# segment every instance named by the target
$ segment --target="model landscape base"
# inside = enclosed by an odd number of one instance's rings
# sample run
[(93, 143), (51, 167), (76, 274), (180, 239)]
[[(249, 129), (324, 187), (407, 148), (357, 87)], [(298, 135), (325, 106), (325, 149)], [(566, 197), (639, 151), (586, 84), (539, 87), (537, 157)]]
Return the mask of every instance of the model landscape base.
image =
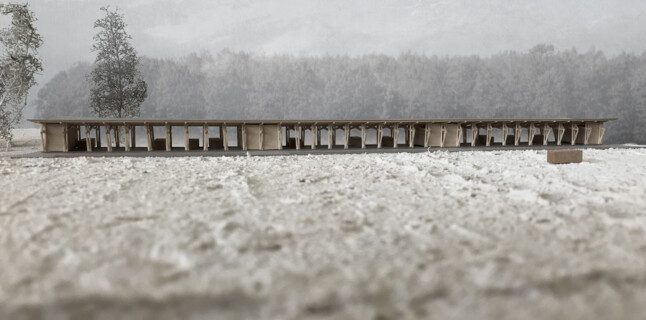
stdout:
[[(138, 131), (146, 136), (145, 150), (150, 151), (157, 150), (174, 151), (173, 128), (184, 127), (183, 150), (219, 150), (228, 151), (234, 147), (243, 151), (252, 150), (315, 149), (319, 148), (366, 149), (371, 147), (379, 149), (427, 147), (451, 148), (501, 145), (502, 147), (544, 145), (602, 145), (605, 132), (605, 122), (615, 120), (611, 118), (587, 119), (436, 119), (402, 120), (389, 119), (373, 120), (226, 120), (138, 119), (70, 118), (58, 118), (41, 120), (29, 120), (41, 125), (42, 152), (92, 151), (105, 147), (108, 152), (123, 148), (127, 153), (138, 147), (136, 137)], [(377, 133), (372, 145), (368, 143), (368, 131)], [(201, 130), (199, 136), (192, 137), (189, 130), (196, 127)], [(155, 128), (161, 128), (164, 133), (163, 137), (155, 137)], [(235, 139), (228, 139), (229, 131), (235, 132)], [(327, 136), (327, 143), (322, 144), (322, 136)], [(233, 145), (230, 140), (236, 140)]]
[(631, 145), (605, 144), (603, 145), (578, 145), (574, 147), (567, 145), (558, 146), (554, 145), (537, 145), (529, 146), (525, 145), (515, 146), (494, 146), (486, 147), (482, 146), (453, 148), (415, 147), (416, 148), (401, 147), (396, 149), (392, 148), (386, 148), (378, 149), (374, 147), (368, 147), (364, 149), (345, 149), (338, 147), (331, 149), (303, 149), (297, 150), (293, 149), (273, 150), (250, 150), (244, 151), (238, 148), (232, 147), (228, 151), (218, 150), (210, 150), (206, 152), (199, 150), (191, 150), (187, 151), (179, 147), (173, 147), (172, 152), (167, 152), (163, 150), (157, 150), (149, 151), (145, 148), (138, 147), (127, 152), (122, 148), (108, 152), (107, 148), (95, 149), (91, 152), (78, 151), (68, 152), (43, 152), (34, 150), (17, 154), (11, 158), (62, 158), (85, 157), (101, 158), (106, 157), (129, 157), (134, 158), (151, 157), (249, 157), (302, 156), (331, 155), (385, 154), (402, 153), (425, 153), (446, 152), (450, 153), (457, 152), (507, 152), (532, 150), (536, 151), (547, 150), (571, 150), (575, 148), (579, 150), (633, 149), (643, 149), (645, 146)]
[[(470, 151), (477, 148), (445, 148), (459, 152), (352, 154), (331, 156), (315, 154), (327, 150), (311, 150), (312, 156), (226, 158), (206, 155), (228, 152), (178, 151), (151, 151), (160, 157), (123, 157), (127, 152), (101, 152), (111, 157), (95, 157), (99, 152), (42, 153), (66, 158), (0, 159), (0, 221), (4, 222), (0, 261), (5, 262), (0, 273), (0, 319), (318, 319), (642, 319), (646, 311), (645, 253), (646, 213), (646, 149), (594, 149), (608, 146), (585, 146), (583, 164), (552, 166), (545, 161), (546, 151)], [(206, 156), (175, 157), (182, 153)]]

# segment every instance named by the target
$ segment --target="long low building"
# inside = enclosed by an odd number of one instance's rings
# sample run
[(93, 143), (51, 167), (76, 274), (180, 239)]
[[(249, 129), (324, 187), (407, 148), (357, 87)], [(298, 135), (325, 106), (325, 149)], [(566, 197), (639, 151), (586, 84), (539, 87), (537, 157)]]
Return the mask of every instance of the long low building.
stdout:
[[(418, 119), (328, 120), (224, 120), (112, 118), (53, 118), (29, 120), (41, 125), (42, 151), (47, 152), (93, 151), (105, 148), (109, 152), (118, 149), (128, 151), (138, 148), (172, 151), (174, 147), (186, 150), (270, 150), (312, 148), (356, 148), (441, 147), (544, 145), (577, 144), (581, 145), (602, 144), (605, 131), (605, 123), (617, 118), (581, 119)], [(181, 132), (183, 127), (183, 139), (173, 140), (174, 133)], [(137, 143), (137, 135), (145, 135), (145, 143)]]

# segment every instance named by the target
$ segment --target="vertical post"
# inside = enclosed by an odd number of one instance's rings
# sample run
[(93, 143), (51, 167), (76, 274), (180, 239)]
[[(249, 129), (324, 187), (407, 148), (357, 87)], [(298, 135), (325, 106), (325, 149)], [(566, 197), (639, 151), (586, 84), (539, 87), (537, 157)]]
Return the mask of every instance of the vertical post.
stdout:
[(129, 125), (124, 123), (124, 135), (125, 133), (124, 139), (125, 147), (125, 151), (130, 151), (130, 144), (131, 140), (130, 133), (130, 127)]
[(210, 146), (209, 137), (208, 124), (204, 123), (203, 126), (203, 150), (207, 152)]
[(153, 138), (152, 137), (151, 129), (150, 125), (145, 123), (144, 126), (146, 134), (147, 148), (148, 151), (152, 151)]
[(589, 142), (589, 138), (591, 134), (592, 128), (590, 127), (592, 126), (587, 123), (585, 123), (584, 132), (585, 134), (584, 139), (584, 143), (586, 146)]
[(491, 146), (491, 140), (493, 133), (493, 127), (491, 123), (487, 123), (487, 137), (486, 146)]
[(399, 125), (394, 123), (391, 134), (393, 138), (393, 148), (398, 148), (399, 129)]
[(578, 135), (579, 128), (578, 127), (575, 123), (572, 123), (571, 128), (571, 137), (572, 135), (571, 141), (571, 145), (575, 145), (576, 144), (576, 140)]
[(248, 149), (247, 144), (246, 124), (243, 124), (242, 127), (242, 149), (246, 151)]
[[(86, 146), (87, 152), (91, 152), (92, 150), (93, 145), (91, 144), (90, 131), (91, 130), (89, 126), (85, 123), (84, 122), (85, 134)], [(79, 128), (80, 130), (80, 127)]]
[(360, 148), (365, 149), (366, 147), (366, 127), (365, 123), (361, 125), (361, 130), (362, 138), (361, 136), (362, 142), (362, 147)]
[[(282, 150), (283, 148), (282, 128), (282, 123), (279, 123), (277, 127), (277, 146), (279, 150)], [(290, 129), (286, 128), (287, 133), (285, 134), (289, 135), (289, 130)]]
[(187, 124), (187, 122), (185, 122), (184, 125), (184, 133), (185, 151), (186, 151), (190, 150), (189, 145), (189, 128)]
[(105, 130), (106, 139), (107, 147), (108, 152), (112, 152), (112, 148), (111, 133), (111, 129), (112, 129), (110, 125), (104, 124)]
[(479, 129), (477, 124), (476, 123), (472, 123), (471, 125), (472, 135), (472, 144), (471, 142), (472, 147), (475, 147), (478, 139), (479, 137)]
[(543, 127), (542, 134), (543, 132), (543, 145), (548, 145), (548, 141), (549, 135), (552, 129), (551, 128), (549, 125), (550, 124), (545, 123)]
[(426, 122), (425, 127), (424, 143), (424, 147), (427, 148), (429, 147), (430, 133), (430, 124)]
[(565, 132), (565, 128), (563, 124), (561, 123), (558, 124), (557, 138), (557, 144), (559, 147), (562, 143), (562, 140)]
[(349, 147), (350, 130), (350, 125), (348, 124), (347, 123), (344, 127), (344, 139), (345, 137), (344, 144), (344, 149), (348, 149)]
[(447, 133), (446, 135), (447, 130), (446, 128), (446, 124), (442, 123), (441, 126), (441, 136), (440, 147), (444, 148), (446, 139)]
[(172, 138), (170, 130), (172, 129), (170, 125), (166, 122), (165, 124), (165, 128), (166, 146), (166, 152), (171, 151), (172, 143)]
[(409, 125), (409, 146), (410, 148), (414, 148), (415, 132), (416, 130), (414, 122)]
[(602, 144), (603, 144), (603, 139), (605, 132), (605, 125), (602, 121), (599, 126), (599, 143)]
[(530, 123), (530, 125), (528, 135), (528, 145), (533, 145), (533, 140), (536, 132), (536, 128), (534, 123)]
[(311, 126), (311, 149), (316, 149), (316, 141), (317, 139), (316, 126), (317, 125), (313, 124)]
[(264, 150), (264, 127), (262, 123), (259, 126), (259, 150)]
[(46, 124), (41, 123), (41, 128), (40, 132), (41, 136), (41, 140), (42, 152), (47, 152), (47, 145)]
[(507, 125), (507, 123), (503, 123), (502, 126), (502, 145), (506, 147), (508, 134), (509, 133), (509, 129)]
[(333, 126), (330, 124), (329, 123), (327, 127), (328, 133), (328, 149), (332, 149), (334, 145), (333, 136)]
[(222, 127), (222, 131), (221, 135), (223, 146), (224, 151), (228, 151), (228, 142), (227, 127), (226, 123), (223, 123)]
[(522, 128), (520, 123), (516, 123), (515, 126), (514, 138), (515, 140), (515, 146), (517, 146), (519, 145), (522, 132)]
[(381, 124), (379, 124), (377, 128), (377, 148), (380, 149), (382, 148), (383, 129), (383, 125)]
[(69, 147), (68, 126), (70, 126), (66, 123), (63, 124), (64, 143), (64, 152), (69, 152)]
[(297, 124), (294, 126), (295, 134), (295, 139), (296, 149), (299, 150), (301, 149), (301, 129), (299, 124)]

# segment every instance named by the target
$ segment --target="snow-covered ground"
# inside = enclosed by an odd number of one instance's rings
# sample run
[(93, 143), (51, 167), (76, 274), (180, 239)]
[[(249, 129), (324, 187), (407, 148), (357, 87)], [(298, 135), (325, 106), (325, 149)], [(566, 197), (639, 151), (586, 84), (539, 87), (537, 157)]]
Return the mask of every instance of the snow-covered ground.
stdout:
[(12, 146), (9, 152), (5, 152), (6, 145), (6, 141), (0, 138), (0, 158), (4, 157), (8, 157), (17, 156), (22, 154), (31, 153), (37, 152), (41, 150), (41, 144), (40, 129), (28, 128), (22, 129), (13, 129), (13, 137)]
[(646, 149), (585, 150), (582, 164), (548, 165), (545, 151), (518, 151), (258, 157), (118, 158), (0, 159), (0, 319), (30, 318), (47, 319), (85, 318), (148, 319), (320, 319), (399, 319), (403, 318), (484, 319), (644, 319), (646, 305)]

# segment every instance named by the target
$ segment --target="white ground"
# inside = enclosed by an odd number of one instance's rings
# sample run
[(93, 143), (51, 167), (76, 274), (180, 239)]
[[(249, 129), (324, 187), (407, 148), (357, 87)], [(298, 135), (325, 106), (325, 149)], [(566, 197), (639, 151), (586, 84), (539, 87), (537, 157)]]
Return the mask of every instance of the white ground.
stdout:
[(122, 158), (0, 159), (0, 319), (90, 319), (211, 319), (215, 318), (270, 319), (332, 318), (383, 319), (417, 318), (464, 319), (644, 319), (646, 303), (646, 149), (585, 150), (583, 164), (547, 165), (545, 151), (523, 151), (217, 158)]
[(30, 129), (13, 129), (13, 138), (12, 147), (9, 152), (5, 152), (6, 145), (6, 141), (0, 138), (0, 158), (5, 157), (17, 156), (21, 154), (37, 152), (41, 150), (41, 144), (40, 129), (28, 128)]

